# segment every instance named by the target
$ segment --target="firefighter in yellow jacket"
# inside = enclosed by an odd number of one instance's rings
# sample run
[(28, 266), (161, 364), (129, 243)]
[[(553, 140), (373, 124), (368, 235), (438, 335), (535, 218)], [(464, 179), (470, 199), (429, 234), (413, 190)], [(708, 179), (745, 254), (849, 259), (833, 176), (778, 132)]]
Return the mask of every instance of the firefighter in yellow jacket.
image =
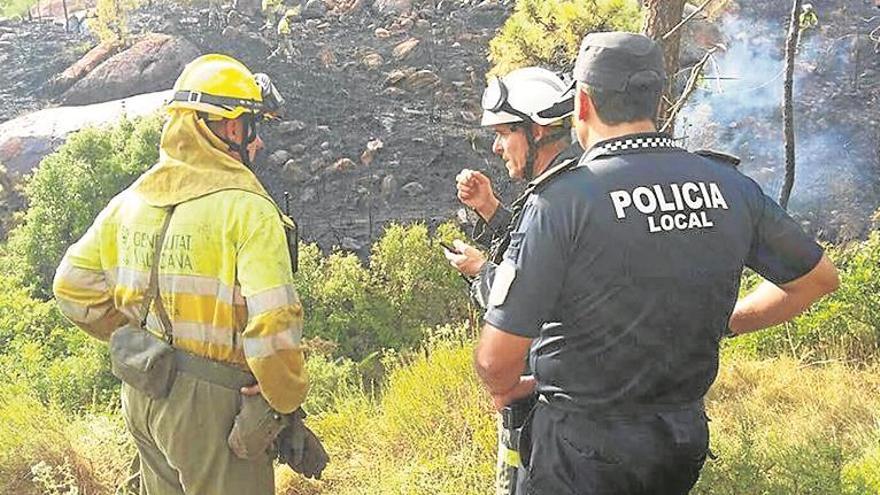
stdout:
[[(303, 425), (298, 410), (308, 390), (301, 340), (303, 312), (293, 284), (287, 231), (295, 225), (280, 211), (248, 166), (263, 144), (257, 132), (259, 120), (276, 111), (282, 100), (267, 75), (252, 74), (242, 63), (223, 55), (204, 55), (189, 63), (178, 78), (168, 110), (170, 116), (162, 131), (159, 162), (127, 189), (111, 200), (82, 238), (68, 249), (56, 274), (53, 290), (63, 313), (92, 336), (107, 341), (119, 326), (137, 325), (151, 278), (154, 254), (158, 253), (156, 300), (143, 311), (143, 329), (158, 336), (167, 322), (170, 342), (179, 364), (167, 398), (156, 399), (123, 382), (122, 410), (141, 457), (141, 494), (274, 494), (274, 477), (270, 452), (233, 452), (230, 432), (243, 418), (244, 404), (255, 398), (268, 404), (273, 415), (268, 419), (290, 425), (284, 443), (289, 448), (284, 458), (294, 469), (316, 478), (328, 460), (319, 442)], [(266, 428), (263, 422), (249, 426), (254, 432)]]

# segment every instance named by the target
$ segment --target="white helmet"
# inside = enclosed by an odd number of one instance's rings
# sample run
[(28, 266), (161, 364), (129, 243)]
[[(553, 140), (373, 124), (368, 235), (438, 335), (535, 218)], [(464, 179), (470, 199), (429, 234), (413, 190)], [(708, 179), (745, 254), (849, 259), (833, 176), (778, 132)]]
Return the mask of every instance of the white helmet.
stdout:
[(573, 113), (573, 98), (561, 98), (571, 86), (551, 71), (538, 67), (528, 67), (514, 70), (502, 78), (492, 77), (483, 95), (482, 102), (483, 113), (480, 126), (487, 126), (523, 122), (527, 120), (543, 126), (563, 124), (565, 118)]

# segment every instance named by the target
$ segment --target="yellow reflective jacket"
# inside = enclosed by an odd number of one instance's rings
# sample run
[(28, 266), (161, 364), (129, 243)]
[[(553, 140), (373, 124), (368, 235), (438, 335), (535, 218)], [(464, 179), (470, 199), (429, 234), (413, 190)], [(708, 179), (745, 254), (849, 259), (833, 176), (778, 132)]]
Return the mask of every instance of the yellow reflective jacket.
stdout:
[[(53, 288), (61, 310), (69, 319), (95, 337), (106, 341), (115, 329), (127, 323), (136, 323), (148, 282), (155, 243), (166, 215), (166, 207), (175, 205), (159, 263), (159, 285), (162, 302), (171, 319), (174, 346), (198, 355), (252, 370), (270, 406), (285, 414), (300, 406), (308, 389), (301, 342), (303, 314), (294, 286), (285, 228), (293, 223), (281, 213), (250, 170), (221, 151), (225, 145), (191, 112), (176, 112), (163, 129), (160, 161), (131, 186), (111, 200), (82, 238), (68, 249), (57, 271)], [(154, 311), (147, 317), (147, 328), (158, 334), (162, 328)]]

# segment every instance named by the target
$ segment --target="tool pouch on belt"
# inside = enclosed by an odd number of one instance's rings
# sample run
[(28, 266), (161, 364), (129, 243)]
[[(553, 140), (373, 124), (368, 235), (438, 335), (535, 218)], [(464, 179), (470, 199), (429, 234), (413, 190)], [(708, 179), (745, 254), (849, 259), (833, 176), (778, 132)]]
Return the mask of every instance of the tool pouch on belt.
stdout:
[[(175, 352), (171, 344), (171, 330), (170, 321), (158, 296), (158, 266), (162, 244), (170, 222), (173, 206), (167, 215), (156, 243), (148, 286), (141, 309), (139, 325), (127, 325), (113, 332), (110, 341), (111, 370), (113, 375), (132, 387), (155, 399), (167, 397), (176, 375)], [(154, 299), (161, 324), (164, 328), (163, 338), (159, 338), (146, 330), (146, 317)]]
[(234, 421), (232, 429), (227, 439), (227, 443), (235, 455), (242, 459), (256, 459), (268, 456), (273, 447), (273, 443), (279, 434), (288, 424), (287, 418), (271, 408), (261, 394), (251, 396), (242, 396), (242, 402), (240, 410)]

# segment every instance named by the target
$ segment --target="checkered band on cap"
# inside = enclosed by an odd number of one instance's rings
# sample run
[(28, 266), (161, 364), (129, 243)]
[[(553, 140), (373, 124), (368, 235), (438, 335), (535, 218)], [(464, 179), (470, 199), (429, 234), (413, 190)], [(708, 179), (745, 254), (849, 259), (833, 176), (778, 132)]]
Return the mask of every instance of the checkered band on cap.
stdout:
[(644, 137), (626, 138), (616, 140), (600, 145), (605, 151), (613, 153), (613, 152), (634, 150), (643, 149), (649, 149), (668, 148), (679, 149), (672, 138), (665, 136), (648, 136)]

